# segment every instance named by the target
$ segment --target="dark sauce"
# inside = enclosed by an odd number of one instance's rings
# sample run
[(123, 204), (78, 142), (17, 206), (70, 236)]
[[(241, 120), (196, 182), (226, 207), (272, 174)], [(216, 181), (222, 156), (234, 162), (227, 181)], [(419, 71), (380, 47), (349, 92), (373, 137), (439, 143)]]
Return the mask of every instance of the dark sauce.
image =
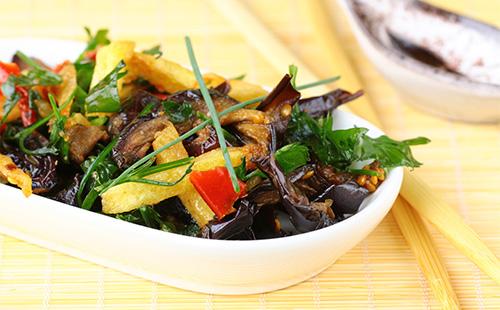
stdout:
[(439, 56), (424, 47), (417, 45), (406, 40), (400, 37), (389, 31), (386, 31), (389, 37), (392, 45), (398, 50), (408, 56), (420, 62), (436, 68), (441, 69), (450, 73), (461, 75), (463, 75), (449, 67), (443, 59)]

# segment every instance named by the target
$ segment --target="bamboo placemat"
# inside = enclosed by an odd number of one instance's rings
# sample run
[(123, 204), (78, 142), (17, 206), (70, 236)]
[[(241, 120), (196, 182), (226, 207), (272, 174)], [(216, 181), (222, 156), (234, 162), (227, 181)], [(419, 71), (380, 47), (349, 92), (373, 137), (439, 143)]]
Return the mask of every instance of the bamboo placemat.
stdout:
[[(371, 235), (319, 276), (291, 288), (267, 294), (227, 297), (191, 293), (140, 279), (0, 235), (0, 309), (35, 308), (75, 309), (79, 308), (156, 309), (168, 308), (211, 309), (340, 308), (436, 308), (437, 304), (412, 254), (390, 214)], [(188, 34), (192, 36), (200, 63), (211, 70), (229, 76), (247, 73), (247, 79), (272, 86), (287, 68), (277, 71), (207, 2), (194, 0), (182, 1), (94, 1), (46, 1), (0, 1), (1, 37), (33, 36), (84, 39), (82, 26), (110, 28), (113, 38), (133, 39), (146, 47), (161, 42), (168, 57), (188, 64), (182, 36)], [(385, 129), (390, 135), (400, 138), (424, 135), (434, 140), (430, 145), (416, 149), (416, 155), (426, 164), (416, 172), (458, 210), (496, 255), (500, 257), (500, 238), (498, 224), (500, 217), (500, 125), (474, 126), (442, 120), (421, 113), (406, 105), (390, 85), (381, 78), (361, 52), (336, 4), (332, 2), (330, 9), (341, 41), (362, 80), (365, 90), (375, 104)], [(327, 72), (325, 62), (336, 62), (330, 53), (322, 48), (321, 41), (312, 25), (314, 17), (308, 13), (308, 0), (252, 0), (244, 3), (319, 76), (327, 76), (339, 73), (345, 76), (350, 72)], [(430, 226), (434, 239), (449, 271), (452, 282), (463, 307), (469, 309), (500, 309), (500, 289), (457, 251)], [(434, 0), (439, 4), (500, 25), (500, 0), (455, 1)]]

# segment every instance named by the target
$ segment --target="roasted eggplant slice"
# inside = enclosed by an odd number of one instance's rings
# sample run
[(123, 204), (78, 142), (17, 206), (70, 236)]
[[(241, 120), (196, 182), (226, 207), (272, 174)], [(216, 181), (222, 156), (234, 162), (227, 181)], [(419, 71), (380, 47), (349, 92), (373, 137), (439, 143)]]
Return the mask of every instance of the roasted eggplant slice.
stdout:
[[(32, 179), (32, 183), (33, 193), (39, 194), (48, 192), (54, 188), (58, 182), (58, 178), (56, 170), (58, 165), (58, 161), (57, 157), (50, 155), (28, 155), (16, 147), (4, 143), (2, 152), (9, 156), (16, 165), (24, 171), (29, 173)], [(41, 134), (35, 131), (25, 140), (25, 146), (31, 150), (37, 149), (48, 145), (48, 140)]]
[(353, 94), (349, 92), (342, 89), (337, 89), (321, 96), (320, 96), (303, 99), (299, 100), (298, 105), (299, 103), (300, 110), (307, 113), (313, 117), (319, 117), (324, 116), (332, 111), (341, 105), (360, 97), (364, 93), (360, 90)]
[(112, 157), (120, 169), (121, 168), (125, 168), (131, 165), (131, 164), (145, 156), (155, 138), (155, 134), (165, 128), (169, 122), (167, 116), (161, 116), (156, 118), (146, 117), (140, 117), (136, 119), (125, 128), (119, 136), (118, 141), (112, 151)]
[(334, 200), (334, 204), (333, 208), (336, 213), (347, 214), (355, 214), (358, 210), (361, 204), (365, 198), (369, 195), (369, 191), (363, 187), (360, 187), (356, 182), (352, 181), (347, 183), (335, 186), (334, 187), (332, 193), (332, 199)]
[(82, 163), (92, 151), (96, 145), (100, 141), (104, 141), (108, 139), (108, 135), (106, 131), (98, 127), (94, 126), (86, 126), (77, 124), (69, 128), (66, 132), (68, 137), (68, 141), (70, 146), (69, 151), (69, 155), (71, 160), (78, 165)]
[(82, 174), (75, 174), (71, 182), (64, 188), (51, 196), (53, 199), (73, 206), (77, 206), (76, 196), (79, 188), (82, 177)]
[(230, 239), (243, 233), (246, 234), (251, 227), (253, 220), (255, 209), (255, 205), (248, 200), (242, 199), (236, 203), (237, 211), (232, 215), (227, 216), (226, 218), (220, 221), (216, 221), (208, 224), (202, 232), (203, 237), (211, 239)]
[(111, 117), (109, 121), (108, 131), (111, 135), (116, 136), (143, 111), (145, 107), (151, 104), (152, 108), (150, 113), (157, 117), (159, 111), (161, 107), (161, 102), (159, 98), (148, 92), (143, 90), (136, 91), (130, 98), (129, 97), (123, 105), (123, 108), (121, 112)]

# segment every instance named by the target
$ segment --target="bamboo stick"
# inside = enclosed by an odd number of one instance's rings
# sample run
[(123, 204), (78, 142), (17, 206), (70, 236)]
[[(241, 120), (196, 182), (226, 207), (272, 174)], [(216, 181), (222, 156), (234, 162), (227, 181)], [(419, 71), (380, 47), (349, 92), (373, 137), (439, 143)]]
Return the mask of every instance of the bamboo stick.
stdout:
[(479, 238), (476, 232), (464, 222), (462, 218), (445, 203), (440, 197), (436, 195), (432, 189), (419, 178), (413, 176), (406, 170), (403, 184), (401, 189), (401, 193), (405, 198), (417, 211), (437, 228), (455, 247), (477, 265), (480, 269), (491, 277), (496, 283), (500, 285), (500, 265), (497, 258), (483, 242)]
[(435, 297), (440, 303), (443, 309), (459, 309), (460, 307), (457, 297), (453, 289), (446, 269), (421, 219), (411, 207), (399, 196), (392, 208), (392, 214), (397, 219), (397, 223), (402, 233), (409, 245), (416, 258), (419, 265), (423, 273), (426, 277)]

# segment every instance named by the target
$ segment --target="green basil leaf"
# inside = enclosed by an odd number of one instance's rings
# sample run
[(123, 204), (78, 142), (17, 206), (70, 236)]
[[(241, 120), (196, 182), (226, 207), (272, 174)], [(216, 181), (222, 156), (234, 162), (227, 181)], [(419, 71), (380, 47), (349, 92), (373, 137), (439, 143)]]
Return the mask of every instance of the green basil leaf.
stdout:
[(120, 99), (118, 94), (117, 81), (127, 73), (125, 72), (120, 72), (125, 66), (125, 62), (120, 61), (114, 69), (97, 84), (91, 89), (88, 95), (85, 99), (85, 113), (106, 112), (118, 112), (120, 109)]
[(77, 77), (77, 83), (78, 85), (83, 91), (88, 92), (91, 82), (94, 71), (95, 63), (92, 61), (80, 61), (82, 62), (78, 62), (74, 63), (75, 68)]
[(190, 119), (194, 114), (191, 104), (185, 102), (181, 104), (168, 100), (162, 102), (165, 112), (169, 118), (172, 123), (181, 123), (186, 121)]
[(249, 173), (247, 173), (246, 168), (246, 160), (244, 156), (240, 165), (234, 168), (237, 178), (243, 181), (246, 181), (253, 177), (260, 177), (267, 180), (268, 176), (266, 174), (259, 169), (258, 168), (254, 170)]
[(383, 168), (391, 168), (400, 166), (417, 167), (421, 165), (413, 156), (411, 152), (410, 146), (430, 143), (429, 139), (422, 137), (401, 141), (394, 140), (386, 136), (382, 136), (377, 138), (372, 138), (367, 135), (368, 129), (355, 127), (350, 129), (336, 130), (333, 129), (333, 119), (331, 115), (317, 119), (314, 119), (306, 113), (300, 111), (297, 104), (293, 110), (286, 134), (286, 140), (290, 143), (301, 143), (309, 148), (319, 161), (331, 165), (339, 170), (348, 171), (353, 163), (366, 160), (378, 160)]
[(92, 126), (101, 126), (105, 125), (108, 120), (108, 117), (97, 117), (89, 119), (89, 123), (90, 122)]
[(295, 87), (296, 89), (296, 79), (298, 71), (298, 67), (292, 64), (293, 65), (289, 65), (289, 75), (291, 76), (291, 80), (290, 82), (294, 89)]
[(228, 80), (243, 80), (246, 76), (246, 74), (244, 73), (242, 74), (231, 78)]
[(403, 141), (396, 141), (384, 135), (376, 138), (372, 138), (367, 136), (363, 137), (363, 142), (361, 148), (361, 160), (370, 159), (378, 160), (383, 168), (391, 168), (400, 166), (404, 166), (413, 168), (421, 166), (422, 164), (414, 158), (410, 148), (411, 145), (416, 145), (430, 143), (429, 139), (421, 137), (420, 138)]
[(275, 156), (276, 160), (285, 173), (289, 173), (300, 167), (304, 166), (309, 160), (309, 151), (307, 147), (303, 145), (297, 143), (293, 143), (284, 146), (275, 152)]
[(20, 51), (17, 51), (16, 54), (21, 60), (30, 66), (30, 70), (25, 75), (15, 76), (16, 86), (29, 87), (37, 85), (46, 86), (59, 85), (62, 81), (62, 77), (54, 72), (42, 67), (32, 59)]
[(161, 50), (161, 45), (157, 45), (149, 49), (147, 49), (142, 51), (143, 54), (148, 54), (154, 56), (155, 56), (156, 59), (160, 58), (163, 54), (163, 52)]

